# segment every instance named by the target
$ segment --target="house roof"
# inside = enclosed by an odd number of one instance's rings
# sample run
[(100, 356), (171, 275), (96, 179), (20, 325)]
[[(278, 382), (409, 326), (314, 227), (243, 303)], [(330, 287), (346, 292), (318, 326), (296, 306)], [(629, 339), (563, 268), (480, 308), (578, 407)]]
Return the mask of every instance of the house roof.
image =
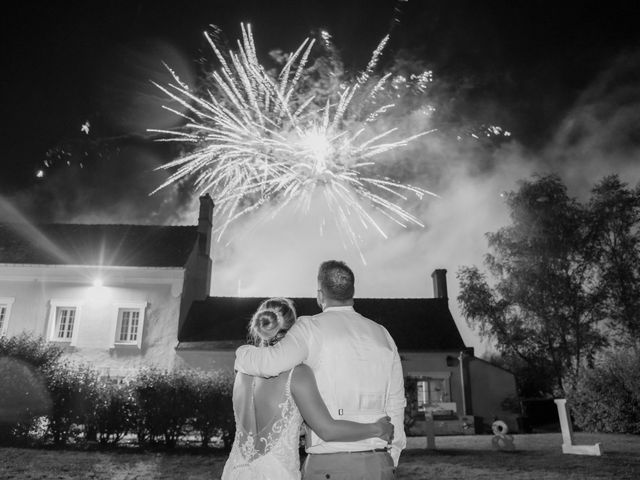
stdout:
[[(384, 326), (395, 340), (399, 350), (408, 351), (445, 351), (452, 350), (457, 351), (466, 348), (448, 307), (447, 299), (441, 298), (429, 299), (407, 298), (355, 298), (356, 311)], [(251, 297), (209, 297), (205, 300), (193, 302), (178, 338), (180, 344), (178, 349), (214, 349), (234, 347), (246, 342), (248, 322), (263, 298)], [(314, 315), (320, 312), (315, 298), (293, 298), (298, 315)]]
[(43, 224), (37, 225), (0, 223), (0, 263), (23, 264), (131, 266), (144, 267), (181, 267), (185, 265), (197, 239), (197, 227), (193, 226), (98, 225), (72, 224)]

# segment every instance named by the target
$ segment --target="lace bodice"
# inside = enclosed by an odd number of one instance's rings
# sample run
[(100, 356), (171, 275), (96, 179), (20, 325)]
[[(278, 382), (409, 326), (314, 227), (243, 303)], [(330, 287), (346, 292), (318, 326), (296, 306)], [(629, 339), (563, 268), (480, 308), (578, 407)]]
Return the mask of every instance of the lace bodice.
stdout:
[(233, 398), (236, 429), (236, 434), (230, 455), (225, 466), (222, 479), (227, 480), (256, 479), (271, 480), (296, 480), (300, 478), (300, 467), (298, 450), (300, 429), (302, 418), (291, 394), (292, 370), (272, 379), (260, 379), (241, 374), (236, 375)]

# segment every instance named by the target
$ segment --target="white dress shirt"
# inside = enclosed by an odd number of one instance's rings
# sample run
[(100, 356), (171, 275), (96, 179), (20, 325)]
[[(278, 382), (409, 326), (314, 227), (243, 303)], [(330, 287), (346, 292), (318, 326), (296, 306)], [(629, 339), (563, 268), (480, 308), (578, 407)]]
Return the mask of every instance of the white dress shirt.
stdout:
[[(323, 313), (310, 317), (301, 317), (280, 342), (270, 348), (257, 348), (249, 345), (241, 346), (236, 353), (235, 369), (243, 373), (266, 377), (275, 376), (301, 363), (307, 363), (314, 372), (320, 393), (334, 419), (350, 420), (360, 422), (372, 422), (388, 414), (394, 426), (394, 435), (390, 452), (396, 466), (402, 449), (407, 445), (404, 429), (404, 411), (406, 403), (401, 362), (395, 343), (385, 328), (359, 314), (351, 306), (327, 307)], [(326, 453), (369, 450), (386, 447), (386, 443), (382, 439), (372, 438), (355, 442), (325, 442), (307, 428), (307, 453)]]

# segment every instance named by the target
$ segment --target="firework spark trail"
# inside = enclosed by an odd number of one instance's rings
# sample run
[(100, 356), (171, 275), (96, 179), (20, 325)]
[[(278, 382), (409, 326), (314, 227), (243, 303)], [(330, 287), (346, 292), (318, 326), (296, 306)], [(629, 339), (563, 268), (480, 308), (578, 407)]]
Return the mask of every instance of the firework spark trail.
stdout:
[[(181, 113), (174, 108), (164, 107), (186, 119), (186, 124), (179, 130), (149, 130), (163, 135), (162, 141), (192, 143), (197, 145), (193, 151), (159, 168), (176, 170), (154, 192), (188, 176), (195, 176), (195, 187), (201, 193), (209, 190), (217, 204), (216, 213), (222, 223), (215, 229), (220, 238), (232, 222), (270, 201), (278, 202), (274, 216), (292, 202), (308, 213), (315, 190), (321, 189), (325, 202), (333, 213), (339, 230), (360, 253), (358, 232), (353, 224), (359, 224), (365, 229), (372, 228), (386, 238), (386, 233), (365, 207), (363, 203), (405, 228), (409, 224), (423, 226), (420, 220), (383, 196), (393, 196), (406, 201), (406, 194), (413, 194), (419, 199), (432, 192), (385, 178), (365, 177), (363, 169), (374, 165), (372, 158), (402, 146), (430, 132), (424, 132), (394, 141), (386, 139), (397, 129), (389, 129), (365, 139), (368, 126), (374, 125), (377, 118), (392, 108), (394, 104), (376, 105), (376, 96), (384, 89), (390, 74), (385, 75), (368, 88), (369, 81), (388, 40), (388, 35), (380, 42), (367, 66), (351, 86), (345, 86), (332, 103), (330, 94), (319, 108), (314, 97), (300, 87), (314, 42), (308, 38), (291, 54), (277, 77), (272, 77), (258, 61), (250, 25), (241, 25), (242, 39), (238, 41), (237, 51), (229, 51), (226, 57), (207, 33), (205, 36), (222, 67), (211, 75), (216, 92), (209, 91), (206, 99), (195, 94), (170, 70), (176, 82), (157, 87), (185, 110)], [(359, 121), (359, 113), (368, 105), (373, 111)], [(323, 40), (328, 46), (330, 37), (323, 32)]]

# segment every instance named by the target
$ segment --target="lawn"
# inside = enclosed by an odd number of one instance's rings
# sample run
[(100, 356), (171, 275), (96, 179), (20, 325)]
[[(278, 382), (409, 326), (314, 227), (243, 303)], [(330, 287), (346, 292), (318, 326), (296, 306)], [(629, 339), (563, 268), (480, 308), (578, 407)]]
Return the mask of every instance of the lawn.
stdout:
[[(425, 444), (424, 438), (411, 438), (407, 449), (403, 454), (398, 471), (398, 479), (479, 480), (489, 479), (542, 480), (612, 479), (619, 480), (640, 480), (640, 436), (592, 434), (576, 433), (576, 444), (602, 443), (604, 454), (600, 457), (565, 455), (561, 453), (561, 435), (553, 434), (514, 435), (516, 449), (513, 453), (491, 450), (491, 435), (471, 436), (437, 437), (435, 452), (419, 448)], [(197, 453), (143, 453), (124, 449), (110, 452), (7, 448), (0, 448), (0, 479), (102, 479), (106, 480), (163, 479), (193, 480), (219, 478), (226, 456), (220, 453), (201, 454)]]

